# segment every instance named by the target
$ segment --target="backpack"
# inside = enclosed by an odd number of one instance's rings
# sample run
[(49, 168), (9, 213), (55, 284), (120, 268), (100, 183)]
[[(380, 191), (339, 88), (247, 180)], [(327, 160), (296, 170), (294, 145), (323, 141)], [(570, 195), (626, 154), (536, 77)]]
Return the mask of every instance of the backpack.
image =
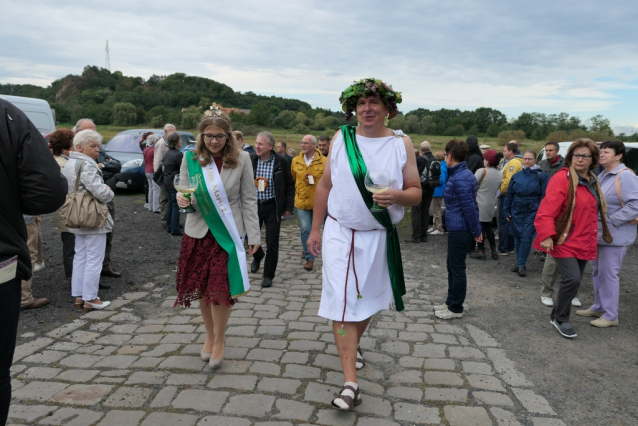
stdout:
[(436, 188), (439, 184), (441, 173), (441, 163), (437, 160), (432, 160), (429, 166), (425, 168), (422, 174), (421, 179), (422, 187), (425, 189), (431, 189)]

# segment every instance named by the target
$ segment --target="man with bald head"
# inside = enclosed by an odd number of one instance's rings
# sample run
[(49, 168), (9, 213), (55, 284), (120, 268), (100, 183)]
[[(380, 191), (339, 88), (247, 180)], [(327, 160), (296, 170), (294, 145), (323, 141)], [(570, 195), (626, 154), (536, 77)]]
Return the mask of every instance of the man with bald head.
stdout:
[(312, 135), (307, 135), (302, 138), (301, 145), (301, 153), (292, 159), (291, 171), (293, 179), (295, 182), (295, 195), (294, 204), (298, 214), (303, 252), (302, 256), (306, 261), (304, 269), (309, 270), (313, 270), (314, 257), (309, 251), (307, 247), (307, 242), (312, 226), (314, 198), (316, 186), (323, 173), (326, 159), (316, 147), (316, 138)]
[(417, 157), (417, 166), (420, 177), (422, 176), (421, 181), (422, 197), (421, 201), (418, 205), (411, 207), (412, 237), (404, 241), (409, 243), (422, 243), (427, 241), (427, 230), (429, 222), (429, 210), (436, 185), (431, 185), (427, 178), (427, 174), (432, 164), (436, 159), (431, 151), (431, 144), (427, 141), (423, 141), (420, 145), (420, 156)]

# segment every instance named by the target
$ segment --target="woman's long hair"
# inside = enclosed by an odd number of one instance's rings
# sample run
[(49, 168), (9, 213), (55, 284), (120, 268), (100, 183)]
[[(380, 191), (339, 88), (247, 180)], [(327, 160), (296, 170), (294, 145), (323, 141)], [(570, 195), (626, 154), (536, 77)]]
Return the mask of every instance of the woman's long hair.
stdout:
[(216, 116), (205, 116), (201, 121), (199, 125), (199, 132), (197, 139), (196, 147), (193, 152), (194, 157), (199, 159), (200, 165), (204, 167), (213, 162), (213, 156), (210, 150), (206, 147), (203, 136), (205, 129), (211, 126), (215, 126), (221, 128), (227, 136), (226, 142), (222, 150), (223, 166), (229, 168), (235, 168), (238, 164), (238, 160), (239, 152), (236, 141), (231, 129), (230, 118), (224, 113), (220, 112), (216, 112)]

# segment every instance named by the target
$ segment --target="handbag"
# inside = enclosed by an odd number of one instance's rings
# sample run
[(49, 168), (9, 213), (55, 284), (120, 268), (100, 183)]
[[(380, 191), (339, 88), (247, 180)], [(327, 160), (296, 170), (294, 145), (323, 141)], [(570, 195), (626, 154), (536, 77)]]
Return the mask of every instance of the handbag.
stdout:
[[(619, 199), (621, 204), (621, 207), (624, 208), (625, 204), (622, 199), (621, 187), (620, 180), (620, 175), (623, 171), (628, 170), (632, 172), (633, 174), (633, 170), (629, 168), (625, 168), (621, 170), (616, 174), (615, 184), (615, 188)], [(635, 218), (629, 222), (632, 226), (638, 224), (638, 217), (636, 218)]]
[(100, 202), (88, 191), (78, 191), (82, 167), (84, 162), (82, 161), (79, 168), (75, 185), (73, 192), (68, 194), (65, 202), (59, 210), (60, 219), (66, 228), (100, 228), (104, 226), (108, 217), (108, 208), (104, 204)]
[(154, 182), (163, 187), (164, 186), (163, 183), (164, 179), (163, 174), (163, 166), (162, 164), (154, 173), (152, 178)]

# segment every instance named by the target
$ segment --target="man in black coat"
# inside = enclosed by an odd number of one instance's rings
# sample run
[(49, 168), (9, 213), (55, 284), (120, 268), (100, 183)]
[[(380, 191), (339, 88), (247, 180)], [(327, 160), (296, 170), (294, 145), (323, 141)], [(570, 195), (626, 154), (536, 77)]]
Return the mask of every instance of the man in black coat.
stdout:
[(67, 179), (60, 173), (60, 167), (54, 159), (46, 142), (35, 126), (31, 123), (23, 112), (5, 100), (0, 99), (0, 308), (0, 389), (0, 424), (6, 424), (11, 396), (10, 369), (14, 353), (21, 300), (21, 281), (31, 279), (32, 267), (27, 244), (27, 230), (22, 214), (39, 215), (54, 212), (65, 202), (68, 188)]
[(259, 269), (261, 261), (265, 255), (265, 260), (262, 287), (271, 287), (278, 261), (278, 254), (281, 217), (292, 215), (294, 207), (295, 184), (292, 177), (290, 164), (286, 158), (274, 152), (275, 141), (273, 135), (267, 131), (257, 134), (255, 145), (255, 153), (251, 157), (257, 189), (259, 225), (266, 224), (266, 255), (261, 246), (253, 256), (253, 261), (251, 265), (251, 272), (255, 273)]
[[(409, 243), (421, 243), (427, 241), (427, 230), (429, 222), (429, 210), (434, 191), (437, 185), (431, 185), (429, 181), (424, 181), (422, 177), (421, 181), (422, 193), (422, 197), (421, 201), (418, 205), (411, 207), (412, 238), (404, 240)], [(420, 176), (424, 175), (424, 171), (429, 170), (432, 162), (437, 160), (431, 152), (431, 144), (427, 141), (420, 143), (420, 151), (421, 155), (417, 158), (417, 168)]]
[(98, 159), (97, 158), (96, 162), (101, 170), (105, 184), (107, 184), (114, 192), (116, 187), (116, 183), (114, 175), (121, 172), (121, 162), (111, 156), (105, 152), (103, 147), (100, 148)]

